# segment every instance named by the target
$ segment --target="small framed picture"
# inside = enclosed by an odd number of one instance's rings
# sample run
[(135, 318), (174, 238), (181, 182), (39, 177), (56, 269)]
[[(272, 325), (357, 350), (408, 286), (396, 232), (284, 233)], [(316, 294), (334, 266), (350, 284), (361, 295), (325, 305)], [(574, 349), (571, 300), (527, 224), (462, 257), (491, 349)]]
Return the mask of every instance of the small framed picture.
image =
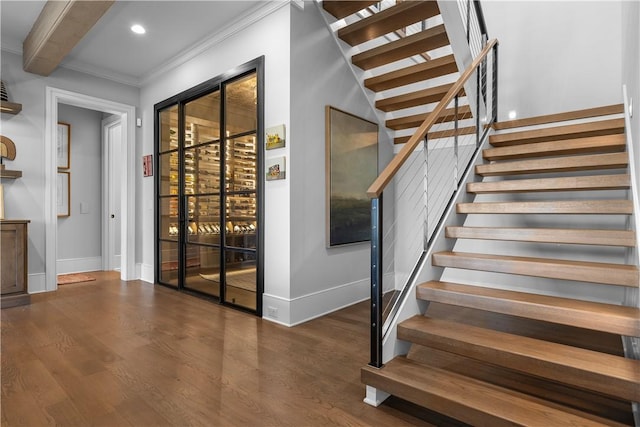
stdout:
[(274, 126), (266, 129), (266, 149), (270, 150), (284, 147), (286, 141), (285, 126), (283, 123), (282, 125)]
[(271, 158), (265, 160), (265, 164), (266, 178), (267, 181), (277, 180), (281, 180), (286, 178), (286, 159), (284, 155), (279, 157)]
[(60, 169), (70, 169), (70, 151), (71, 137), (70, 124), (61, 122), (57, 123), (57, 167)]
[(65, 172), (59, 171), (57, 174), (57, 217), (70, 217), (70, 172)]
[(153, 176), (153, 159), (152, 155), (144, 155), (143, 158), (143, 176), (146, 177)]

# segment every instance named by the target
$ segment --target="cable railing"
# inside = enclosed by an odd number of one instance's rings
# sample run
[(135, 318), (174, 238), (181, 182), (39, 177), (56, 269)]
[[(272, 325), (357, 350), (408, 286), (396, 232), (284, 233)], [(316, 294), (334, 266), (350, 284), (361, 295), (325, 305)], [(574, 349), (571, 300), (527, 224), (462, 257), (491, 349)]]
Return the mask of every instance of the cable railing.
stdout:
[(423, 262), (432, 239), (452, 203), (467, 169), (497, 116), (497, 40), (493, 39), (487, 43), (434, 109), (427, 114), (414, 134), (410, 136), (403, 147), (368, 189), (368, 194), (371, 199), (372, 236), (371, 251), (371, 366), (382, 367), (382, 355), (383, 339), (389, 329), (399, 306), (412, 288), (417, 269)]

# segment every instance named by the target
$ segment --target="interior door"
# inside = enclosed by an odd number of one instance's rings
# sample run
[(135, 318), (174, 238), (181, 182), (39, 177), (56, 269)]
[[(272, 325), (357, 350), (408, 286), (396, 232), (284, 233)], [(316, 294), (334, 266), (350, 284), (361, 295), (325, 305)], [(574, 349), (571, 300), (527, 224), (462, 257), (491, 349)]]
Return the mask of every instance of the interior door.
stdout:
[(120, 116), (115, 115), (102, 121), (103, 137), (103, 228), (103, 269), (120, 271), (121, 267), (121, 173), (122, 127)]

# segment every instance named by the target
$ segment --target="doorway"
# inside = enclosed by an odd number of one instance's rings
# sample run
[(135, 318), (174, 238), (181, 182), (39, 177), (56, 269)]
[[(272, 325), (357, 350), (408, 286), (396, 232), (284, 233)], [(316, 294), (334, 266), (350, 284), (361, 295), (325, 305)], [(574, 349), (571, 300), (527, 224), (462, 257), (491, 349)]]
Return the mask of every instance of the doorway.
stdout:
[(120, 238), (122, 242), (120, 280), (136, 280), (135, 259), (135, 239), (127, 239), (126, 236), (135, 236), (135, 107), (82, 94), (51, 87), (46, 87), (45, 122), (45, 291), (53, 291), (57, 289), (57, 244), (58, 240), (57, 231), (57, 162), (56, 141), (58, 117), (58, 104), (65, 104), (100, 111), (110, 114), (114, 114), (120, 117), (122, 129), (121, 136), (122, 149), (120, 150), (121, 178), (119, 186), (121, 190), (120, 202), (121, 216)]

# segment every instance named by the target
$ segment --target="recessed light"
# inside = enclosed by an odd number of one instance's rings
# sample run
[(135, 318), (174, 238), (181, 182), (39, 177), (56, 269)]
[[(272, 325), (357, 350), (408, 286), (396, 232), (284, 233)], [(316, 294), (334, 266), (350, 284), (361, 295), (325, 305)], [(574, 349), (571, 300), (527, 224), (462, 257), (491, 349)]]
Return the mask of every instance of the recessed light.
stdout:
[(514, 119), (517, 117), (517, 112), (514, 110), (510, 111), (509, 111), (508, 115), (509, 119), (513, 120)]
[(131, 31), (137, 34), (145, 34), (146, 32), (145, 28), (141, 25), (137, 24), (131, 26)]

